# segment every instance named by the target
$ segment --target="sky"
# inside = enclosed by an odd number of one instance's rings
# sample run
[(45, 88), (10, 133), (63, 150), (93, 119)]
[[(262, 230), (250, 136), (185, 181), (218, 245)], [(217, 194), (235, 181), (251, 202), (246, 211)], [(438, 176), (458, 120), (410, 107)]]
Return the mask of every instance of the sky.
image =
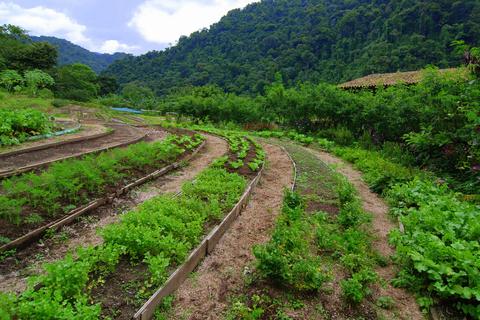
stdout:
[(189, 35), (193, 32), (205, 28), (216, 22), (230, 10), (237, 8), (242, 8), (251, 3), (260, 0), (45, 0), (41, 1), (33, 0), (0, 1), (0, 24), (14, 24), (26, 29), (30, 35), (38, 35), (53, 36), (66, 39), (91, 51), (106, 53), (125, 52), (137, 55), (153, 50), (161, 50), (176, 43), (180, 36)]

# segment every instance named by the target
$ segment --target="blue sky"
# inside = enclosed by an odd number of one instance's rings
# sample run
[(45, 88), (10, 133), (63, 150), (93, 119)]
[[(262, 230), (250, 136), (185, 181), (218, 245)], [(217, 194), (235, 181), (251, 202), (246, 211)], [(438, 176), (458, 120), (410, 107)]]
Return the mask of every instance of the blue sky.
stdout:
[(188, 35), (193, 32), (206, 27), (217, 21), (231, 9), (244, 7), (248, 4), (259, 0), (42, 0), (28, 0), (0, 1), (0, 24), (14, 24), (23, 27), (33, 35), (46, 35), (64, 38), (93, 51), (112, 53), (118, 51), (140, 54), (152, 50), (160, 50), (174, 43), (182, 35)]

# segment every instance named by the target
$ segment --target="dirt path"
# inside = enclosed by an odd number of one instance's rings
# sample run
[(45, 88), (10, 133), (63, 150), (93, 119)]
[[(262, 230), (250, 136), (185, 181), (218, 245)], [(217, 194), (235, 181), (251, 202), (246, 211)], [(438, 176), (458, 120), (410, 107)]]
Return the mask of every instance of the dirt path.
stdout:
[(284, 188), (292, 185), (292, 166), (287, 154), (278, 147), (264, 144), (263, 146), (267, 154), (267, 166), (260, 183), (255, 190), (254, 194), (247, 207), (221, 240), (213, 253), (204, 260), (192, 278), (187, 279), (177, 292), (172, 312), (171, 319), (223, 319), (222, 314), (228, 307), (227, 295), (243, 284), (243, 273), (246, 267), (253, 261), (252, 248), (255, 244), (263, 243), (269, 240), (275, 220), (281, 209)]
[(15, 155), (0, 158), (0, 175), (7, 174), (12, 170), (25, 167), (34, 167), (43, 163), (56, 161), (65, 157), (75, 157), (86, 153), (115, 147), (124, 143), (136, 140), (143, 137), (145, 133), (145, 128), (138, 128), (123, 124), (107, 124), (106, 127), (115, 130), (112, 134), (94, 139), (56, 146), (46, 149)]
[[(78, 131), (73, 133), (32, 141), (28, 141), (24, 142), (19, 145), (5, 147), (5, 146), (0, 147), (0, 157), (8, 156), (9, 153), (14, 152), (19, 153), (26, 152), (30, 149), (39, 147), (50, 148), (54, 144), (67, 143), (73, 140), (92, 137), (92, 139), (96, 136), (102, 134), (107, 134), (107, 129), (105, 126), (98, 124), (83, 124)], [(72, 124), (71, 127), (75, 127)]]
[[(373, 228), (372, 232), (376, 237), (373, 243), (374, 247), (382, 256), (389, 257), (393, 255), (395, 251), (388, 243), (388, 233), (397, 226), (389, 219), (388, 214), (389, 209), (385, 202), (376, 194), (371, 191), (368, 186), (362, 179), (362, 175), (349, 164), (338, 158), (328, 153), (309, 149), (307, 149), (325, 163), (329, 165), (336, 165), (339, 172), (349, 179), (352, 184), (356, 187), (363, 202), (363, 208), (373, 216), (372, 226)], [(383, 287), (379, 285), (379, 296), (391, 296), (395, 301), (397, 310), (402, 313), (398, 316), (402, 319), (424, 319), (422, 314), (413, 296), (402, 289), (393, 287), (390, 283), (395, 276), (397, 271), (394, 265), (390, 263), (388, 266), (376, 270), (380, 277), (386, 280), (387, 285)]]
[[(207, 138), (205, 147), (191, 161), (189, 165), (168, 175), (159, 178), (131, 191), (127, 196), (115, 200), (113, 204), (104, 206), (92, 212), (73, 225), (63, 228), (61, 232), (52, 238), (32, 246), (18, 253), (16, 257), (7, 258), (0, 266), (1, 271), (0, 278), (0, 291), (6, 292), (11, 291), (18, 293), (26, 289), (26, 279), (29, 275), (41, 272), (41, 267), (44, 263), (61, 259), (68, 252), (79, 246), (98, 245), (103, 241), (96, 231), (104, 226), (118, 221), (120, 214), (129, 211), (141, 203), (155, 196), (169, 192), (178, 192), (184, 182), (190, 180), (198, 174), (217, 158), (225, 154), (229, 150), (226, 142), (218, 137), (205, 135)], [(16, 259), (21, 265), (15, 263)]]

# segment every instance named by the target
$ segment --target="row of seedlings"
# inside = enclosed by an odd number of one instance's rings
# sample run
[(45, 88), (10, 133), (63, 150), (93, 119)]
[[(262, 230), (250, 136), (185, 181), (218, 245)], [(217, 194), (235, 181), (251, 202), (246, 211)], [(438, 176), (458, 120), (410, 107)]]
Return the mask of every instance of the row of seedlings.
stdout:
[(229, 146), (229, 154), (219, 159), (218, 161), (224, 163), (226, 168), (230, 170), (238, 170), (243, 174), (253, 176), (261, 169), (265, 160), (265, 152), (260, 144), (252, 138), (247, 136), (245, 133), (214, 128), (210, 127), (194, 126), (194, 129), (203, 131), (220, 136), (228, 142)]
[(384, 157), (379, 153), (356, 148), (334, 147), (332, 151), (353, 164), (364, 173), (365, 180), (372, 190), (384, 194), (391, 208), (390, 213), (401, 221), (401, 226), (390, 234), (390, 240), (396, 247), (395, 261), (402, 268), (395, 281), (396, 286), (404, 287), (416, 293), (418, 303), (425, 311), (430, 310), (436, 313), (441, 313), (450, 318), (462, 318), (466, 316), (476, 319), (480, 319), (480, 243), (479, 238), (480, 222), (480, 206), (474, 201), (469, 201), (465, 195), (452, 191), (448, 185), (427, 172), (405, 167)]
[(114, 193), (123, 186), (160, 168), (172, 163), (187, 153), (192, 151), (200, 145), (205, 138), (200, 135), (169, 135), (165, 140), (148, 143), (143, 142), (124, 148), (115, 149), (103, 152), (97, 155), (89, 155), (79, 159), (70, 159), (55, 163), (39, 174), (33, 172), (3, 180), (0, 189), (0, 244), (6, 244), (15, 239), (66, 216), (76, 208), (104, 195)]
[(44, 274), (29, 278), (29, 288), (20, 295), (3, 294), (1, 298), (0, 313), (9, 318), (36, 319), (55, 317), (74, 319), (97, 319), (103, 317), (109, 317), (117, 319), (130, 319), (133, 314), (154, 291), (165, 282), (171, 272), (183, 262), (194, 247), (216, 222), (235, 206), (247, 184), (247, 177), (225, 168), (225, 163), (217, 161), (193, 180), (184, 184), (181, 193), (176, 197), (170, 194), (159, 196), (145, 202), (135, 209), (122, 215), (120, 222), (106, 226), (99, 231), (103, 239), (103, 244), (95, 247), (81, 248), (59, 261), (45, 265)]
[[(370, 216), (362, 210), (361, 203), (354, 187), (342, 176), (333, 172), (314, 156), (300, 147), (287, 144), (287, 148), (296, 163), (298, 178), (295, 192), (289, 190), (285, 192), (282, 211), (278, 218), (270, 241), (262, 245), (254, 246), (253, 252), (256, 259), (254, 272), (246, 277), (242, 295), (235, 294), (231, 299), (232, 303), (224, 318), (229, 319), (267, 319), (272, 315), (282, 319), (290, 319), (289, 314), (301, 314), (306, 318), (314, 317), (320, 310), (323, 315), (332, 314), (341, 314), (346, 317), (362, 315), (363, 310), (376, 307), (372, 296), (374, 284), (378, 279), (375, 269), (377, 265), (385, 262), (373, 251), (369, 225)], [(336, 287), (340, 287), (342, 300), (332, 296)]]

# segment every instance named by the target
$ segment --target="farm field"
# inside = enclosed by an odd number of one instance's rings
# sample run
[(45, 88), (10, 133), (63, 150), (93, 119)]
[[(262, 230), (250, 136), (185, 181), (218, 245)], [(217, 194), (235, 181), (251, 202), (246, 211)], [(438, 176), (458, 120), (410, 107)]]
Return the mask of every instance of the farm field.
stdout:
[[(48, 311), (84, 318), (110, 317), (117, 319), (130, 319), (164, 283), (239, 199), (248, 182), (257, 175), (265, 162), (262, 177), (247, 206), (229, 228), (216, 247), (172, 294), (155, 303), (152, 313), (156, 319), (179, 319), (207, 313), (219, 319), (277, 318), (302, 319), (422, 319), (430, 316), (421, 311), (410, 286), (399, 285), (398, 273), (422, 279), (422, 273), (407, 274), (408, 258), (424, 240), (410, 237), (409, 228), (428, 235), (427, 225), (414, 225), (424, 212), (406, 211), (405, 202), (420, 203), (408, 194), (410, 188), (429, 188), (428, 198), (455, 201), (447, 190), (429, 184), (435, 178), (433, 173), (397, 164), (384, 154), (359, 148), (341, 146), (330, 140), (291, 132), (226, 130), (219, 127), (167, 121), (163, 118), (148, 116), (151, 125), (131, 126), (146, 133), (145, 141), (74, 159), (53, 162), (46, 167), (4, 179), (0, 196), (2, 212), (2, 241), (4, 245), (72, 212), (105, 194), (109, 194), (137, 179), (181, 159), (200, 146), (199, 153), (169, 173), (155, 177), (92, 209), (63, 226), (48, 229), (19, 247), (3, 250), (0, 265), (4, 303), (2, 308), (8, 316), (50, 317)], [(458, 309), (452, 305), (431, 306), (430, 312), (460, 317)], [(459, 210), (473, 214), (463, 219), (475, 219), (476, 205), (458, 202)], [(78, 270), (78, 280), (69, 279), (63, 268)], [(64, 292), (59, 281), (68, 281), (73, 286)], [(52, 148), (37, 151), (40, 158)], [(431, 210), (421, 204), (418, 210)], [(373, 192), (387, 197), (385, 201)], [(68, 189), (66, 181), (73, 181)]]
[[(403, 252), (395, 251), (391, 241), (399, 244), (416, 239), (397, 232), (399, 217), (404, 229), (412, 228), (409, 218), (396, 203), (403, 201), (397, 183), (415, 183), (415, 176), (430, 182), (433, 174), (394, 164), (386, 157), (374, 152), (340, 146), (326, 139), (279, 132), (247, 132), (171, 122), (158, 118), (154, 127), (136, 127), (148, 133), (146, 141), (98, 154), (51, 164), (47, 168), (4, 179), (2, 183), (2, 241), (6, 243), (111, 190), (142, 176), (174, 161), (186, 150), (194, 150), (205, 138), (204, 149), (183, 167), (130, 190), (125, 194), (75, 219), (72, 224), (46, 231), (40, 239), (21, 247), (3, 251), (1, 264), (3, 296), (10, 315), (35, 314), (48, 317), (47, 311), (37, 308), (43, 303), (57, 311), (88, 318), (106, 317), (129, 319), (186, 259), (189, 253), (239, 198), (246, 181), (253, 179), (266, 159), (263, 177), (247, 207), (226, 233), (216, 248), (172, 296), (164, 298), (155, 312), (155, 318), (177, 319), (208, 312), (222, 319), (248, 318), (252, 313), (261, 318), (278, 317), (322, 319), (376, 318), (391, 319), (421, 319), (425, 317), (411, 292), (394, 286), (397, 272), (405, 268), (396, 260)], [(68, 292), (60, 291), (54, 279), (62, 275), (63, 266), (79, 270), (82, 278)], [(186, 228), (183, 234), (158, 224), (157, 234), (149, 235), (154, 211), (160, 224), (167, 216)], [(210, 213), (184, 221), (181, 214), (184, 209)], [(105, 171), (105, 186), (94, 181), (87, 183), (86, 177), (102, 176)], [(65, 183), (55, 185), (52, 181), (82, 181), (67, 190)], [(36, 193), (34, 184), (53, 186), (51, 190), (42, 188), (45, 195)], [(52, 294), (61, 294), (69, 306), (52, 299)], [(144, 235), (132, 244), (126, 234)], [(227, 184), (231, 182), (238, 186), (231, 196)], [(387, 202), (375, 195), (373, 191), (388, 195)], [(352, 163), (363, 175), (341, 160), (338, 156)], [(448, 307), (439, 312), (455, 314), (454, 308)], [(103, 161), (107, 167), (118, 171), (101, 170)], [(75, 190), (88, 187), (83, 196)], [(193, 187), (192, 195), (185, 195), (185, 190)], [(47, 287), (38, 288), (42, 282), (52, 283)], [(180, 216), (170, 216), (171, 210), (178, 211)], [(149, 217), (142, 228), (142, 216)], [(214, 192), (217, 181), (222, 188)], [(91, 175), (78, 175), (90, 171)]]
[(0, 261), (0, 320), (480, 320), (480, 0), (367, 1), (347, 0), (111, 1), (34, 1), (0, 2)]

